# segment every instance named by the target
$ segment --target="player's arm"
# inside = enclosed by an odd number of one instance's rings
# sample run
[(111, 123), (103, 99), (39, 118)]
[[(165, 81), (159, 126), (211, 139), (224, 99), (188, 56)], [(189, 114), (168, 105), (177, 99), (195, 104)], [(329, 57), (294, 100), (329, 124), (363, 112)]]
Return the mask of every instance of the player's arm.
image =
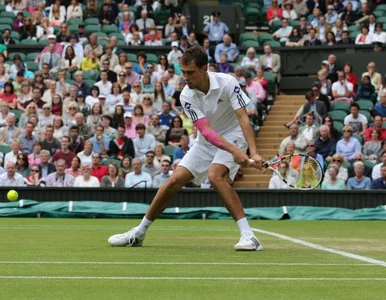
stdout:
[(250, 166), (251, 164), (247, 155), (240, 149), (236, 146), (232, 144), (227, 141), (213, 129), (210, 123), (205, 116), (193, 122), (196, 127), (207, 141), (217, 147), (232, 154), (235, 162), (243, 166)]

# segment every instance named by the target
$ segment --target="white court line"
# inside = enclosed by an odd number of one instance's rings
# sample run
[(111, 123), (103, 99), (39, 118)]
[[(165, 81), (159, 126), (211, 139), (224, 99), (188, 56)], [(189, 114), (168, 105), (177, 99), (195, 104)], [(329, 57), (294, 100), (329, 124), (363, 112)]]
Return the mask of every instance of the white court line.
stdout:
[(326, 247), (312, 243), (299, 239), (294, 238), (284, 235), (276, 233), (258, 229), (254, 228), (251, 229), (256, 232), (257, 232), (276, 237), (280, 239), (289, 241), (298, 244), (322, 251), (328, 252), (346, 257), (353, 259), (359, 260), (365, 262), (375, 265), (380, 265), (378, 266), (386, 267), (386, 262), (384, 261), (378, 260), (363, 256), (354, 254), (349, 252), (338, 250)]
[(347, 266), (376, 266), (373, 264), (352, 264), (316, 263), (282, 263), (270, 262), (256, 263), (250, 262), (246, 263), (238, 262), (97, 262), (93, 261), (89, 262), (63, 261), (0, 261), (0, 264), (50, 264), (54, 265), (58, 264), (69, 265), (220, 265), (229, 266), (233, 265), (248, 266), (304, 266), (340, 266), (338, 267)]
[(306, 277), (302, 278), (274, 277), (112, 277), (100, 276), (102, 277), (94, 276), (29, 276), (0, 276), (0, 279), (35, 279), (46, 280), (44, 279), (53, 280), (174, 280), (183, 280), (190, 281), (194, 280), (199, 281), (206, 281), (210, 280), (215, 281), (314, 281), (312, 282), (319, 281), (386, 281), (386, 277), (384, 278), (311, 278), (313, 277), (308, 278)]

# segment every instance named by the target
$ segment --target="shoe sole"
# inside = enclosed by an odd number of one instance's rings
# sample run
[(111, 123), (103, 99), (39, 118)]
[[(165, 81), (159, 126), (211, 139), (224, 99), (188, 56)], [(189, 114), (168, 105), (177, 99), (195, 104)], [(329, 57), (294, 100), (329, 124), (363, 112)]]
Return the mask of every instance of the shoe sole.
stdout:
[(262, 248), (264, 247), (260, 246), (256, 248), (255, 247), (249, 248), (235, 248), (236, 251), (261, 251), (264, 249)]

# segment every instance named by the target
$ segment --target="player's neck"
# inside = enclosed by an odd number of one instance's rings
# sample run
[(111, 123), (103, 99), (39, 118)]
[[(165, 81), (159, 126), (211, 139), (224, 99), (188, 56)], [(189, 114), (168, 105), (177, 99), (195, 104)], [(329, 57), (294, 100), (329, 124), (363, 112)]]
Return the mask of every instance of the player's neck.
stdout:
[(200, 84), (197, 88), (197, 90), (205, 94), (207, 94), (210, 88), (210, 82), (209, 77), (207, 71), (204, 76), (204, 78)]

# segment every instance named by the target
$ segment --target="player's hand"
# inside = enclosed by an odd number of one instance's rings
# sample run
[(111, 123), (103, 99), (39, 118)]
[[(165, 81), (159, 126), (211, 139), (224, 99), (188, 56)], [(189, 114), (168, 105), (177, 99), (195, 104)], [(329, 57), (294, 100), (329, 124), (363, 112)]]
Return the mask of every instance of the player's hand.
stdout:
[(251, 159), (253, 161), (251, 166), (258, 169), (262, 169), (264, 160), (259, 154), (256, 154), (252, 156)]
[(243, 167), (247, 167), (251, 166), (251, 163), (249, 158), (247, 154), (246, 156), (246, 153), (239, 149), (238, 149), (232, 153), (233, 157), (233, 158), (235, 162)]

